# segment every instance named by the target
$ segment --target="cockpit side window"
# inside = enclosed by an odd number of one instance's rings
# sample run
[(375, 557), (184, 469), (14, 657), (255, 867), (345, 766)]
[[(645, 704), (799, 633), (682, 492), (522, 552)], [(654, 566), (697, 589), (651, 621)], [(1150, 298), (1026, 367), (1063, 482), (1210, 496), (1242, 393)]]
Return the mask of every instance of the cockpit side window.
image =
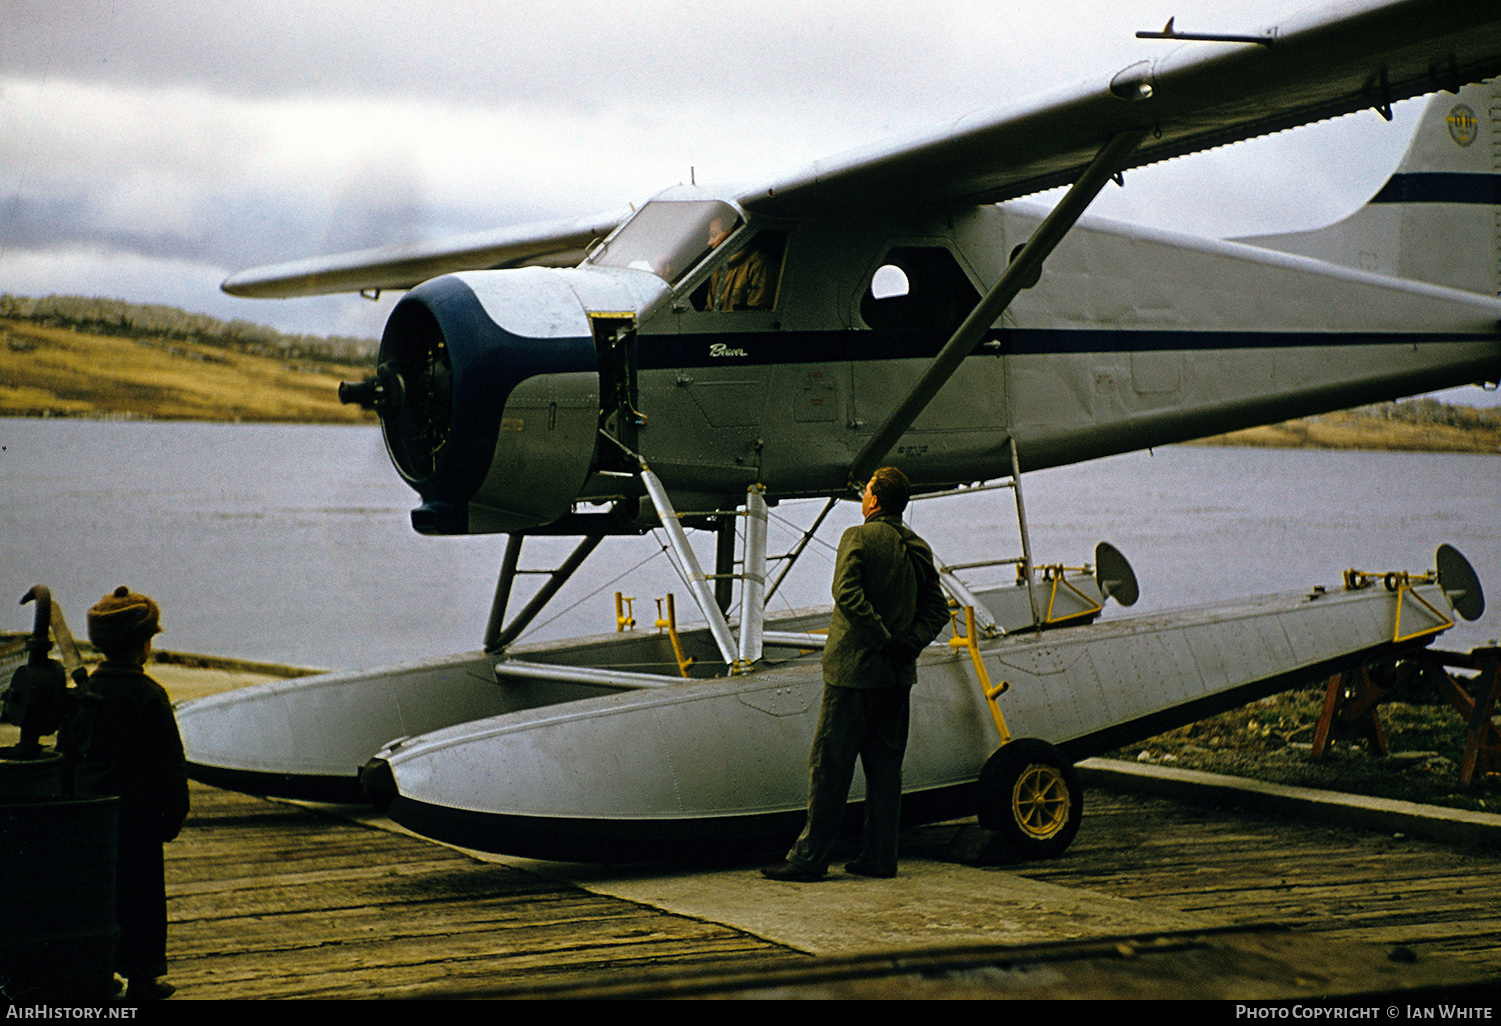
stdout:
[(692, 292), (691, 302), (694, 309), (719, 312), (774, 309), (788, 234), (786, 230), (765, 230), (758, 233), (735, 252), (702, 284)]
[(740, 216), (733, 206), (719, 201), (687, 200), (658, 200), (647, 203), (588, 260), (593, 265), (648, 270), (671, 284), (676, 282), (740, 225)]

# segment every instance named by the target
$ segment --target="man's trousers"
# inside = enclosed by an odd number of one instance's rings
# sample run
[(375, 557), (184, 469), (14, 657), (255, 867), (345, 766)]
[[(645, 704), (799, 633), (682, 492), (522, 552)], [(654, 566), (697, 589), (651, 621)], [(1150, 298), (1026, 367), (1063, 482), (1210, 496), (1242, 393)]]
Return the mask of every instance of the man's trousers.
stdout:
[(825, 684), (819, 721), (810, 756), (810, 789), (807, 825), (786, 858), (792, 863), (822, 870), (827, 868), (832, 847), (840, 833), (856, 758), (860, 758), (866, 781), (865, 817), (859, 861), (875, 870), (895, 872), (900, 821), (901, 773), (908, 734), (910, 686), (858, 690)]

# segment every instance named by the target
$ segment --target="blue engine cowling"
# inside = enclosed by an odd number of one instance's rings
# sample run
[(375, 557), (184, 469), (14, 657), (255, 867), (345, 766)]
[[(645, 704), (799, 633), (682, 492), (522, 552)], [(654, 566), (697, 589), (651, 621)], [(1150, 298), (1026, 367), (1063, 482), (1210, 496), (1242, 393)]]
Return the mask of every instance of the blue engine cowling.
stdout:
[(361, 384), (341, 387), (341, 397), (377, 410), (393, 465), (424, 501), (412, 514), (413, 527), (421, 533), (450, 535), (517, 531), (546, 524), (568, 512), (594, 467), (600, 417), (600, 377), (592, 324), (596, 314), (637, 317), (665, 293), (663, 282), (649, 274), (634, 271), (539, 268), (456, 273), (428, 281), (409, 292), (394, 309), (382, 337), (377, 375)]

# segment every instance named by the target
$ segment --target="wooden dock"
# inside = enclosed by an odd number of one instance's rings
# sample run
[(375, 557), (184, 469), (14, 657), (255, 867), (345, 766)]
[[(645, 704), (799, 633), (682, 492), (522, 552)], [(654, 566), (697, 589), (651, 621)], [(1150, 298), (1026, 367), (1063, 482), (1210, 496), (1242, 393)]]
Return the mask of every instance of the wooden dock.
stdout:
[[(1087, 788), (1084, 825), (1065, 858), (1008, 869), (960, 866), (948, 855), (961, 826), (926, 827), (903, 834), (903, 872), (893, 882), (834, 875), (812, 886), (761, 880), (753, 865), (686, 870), (570, 866), (483, 858), (406, 834), (368, 809), (266, 800), (193, 784), (192, 813), (180, 837), (167, 846), (170, 977), (183, 999), (731, 995), (751, 992), (824, 997), (1304, 997), (1426, 985), (1460, 976), (1481, 988), (1501, 986), (1501, 855), (1385, 833), (1317, 826), (1259, 813), (1218, 811), (1096, 787)], [(152, 667), (177, 699), (265, 680), (250, 668)], [(12, 743), (14, 728), (0, 726), (0, 743)]]
[(1280, 922), (1330, 941), (1348, 940), (1407, 950), (1424, 960), (1460, 962), (1501, 980), (1501, 852), (1471, 850), (1417, 838), (1345, 828), (1321, 827), (1268, 814), (1209, 810), (1162, 799), (1090, 789), (1081, 835), (1062, 860), (1026, 867), (1026, 876), (1068, 887), (1087, 887), (1149, 905), (1164, 904), (1226, 923)]
[(361, 824), (332, 812), (193, 785), (191, 815), (180, 838), (167, 846), (171, 978), (183, 997), (202, 999), (250, 998), (387, 997), (477, 986), (523, 991), (542, 984), (622, 980), (643, 966), (668, 963), (688, 967), (719, 961), (807, 959), (787, 948), (726, 927), (594, 894), (504, 865), (490, 864), (438, 844)]
[[(686, 980), (754, 980), (762, 987), (799, 979), (821, 962), (798, 934), (796, 910), (827, 918), (826, 901), (852, 895), (849, 929), (882, 912), (885, 881), (782, 885), (761, 881), (751, 866), (705, 874), (726, 886), (708, 888), (703, 909), (687, 914), (587, 889), (513, 865), (497, 864), (371, 823), (370, 812), (264, 800), (194, 785), (194, 810), (180, 840), (168, 845), (171, 978), (184, 998), (343, 998), (671, 993)], [(1398, 959), (1501, 978), (1501, 856), (1463, 852), (1428, 842), (1302, 826), (1267, 817), (1198, 810), (1171, 801), (1090, 790), (1084, 829), (1066, 857), (1016, 871), (962, 867), (976, 894), (1048, 886), (1047, 892), (1027, 891), (1009, 925), (992, 918), (991, 944), (1036, 942), (1022, 915), (1057, 924), (1087, 941), (1089, 934), (1051, 895), (1084, 895), (1099, 909), (1097, 935), (1154, 929), (1176, 922), (1213, 928), (1278, 923), (1294, 926), (1305, 979), (1330, 979), (1306, 970), (1310, 947), (1349, 970), (1348, 942), (1365, 942), (1375, 964), (1397, 949)], [(910, 831), (904, 838), (905, 905), (939, 864), (952, 827)], [(742, 922), (730, 899), (716, 912), (713, 892), (741, 888), (760, 895), (762, 904), (793, 906), (785, 928)], [(892, 968), (880, 960), (851, 971), (873, 983)], [(887, 979), (882, 995), (903, 994), (898, 980)], [(903, 947), (923, 946), (922, 934)]]

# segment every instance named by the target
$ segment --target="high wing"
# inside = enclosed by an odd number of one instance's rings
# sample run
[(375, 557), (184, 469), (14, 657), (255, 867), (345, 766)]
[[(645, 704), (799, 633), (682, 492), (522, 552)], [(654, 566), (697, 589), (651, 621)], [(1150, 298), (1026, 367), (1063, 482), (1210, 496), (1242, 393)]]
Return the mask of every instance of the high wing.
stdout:
[(376, 248), (333, 256), (319, 257), (260, 267), (238, 273), (225, 280), (220, 287), (229, 294), (249, 298), (289, 298), (369, 290), (406, 289), (443, 274), (467, 270), (536, 266), (572, 267), (581, 261), (593, 243), (604, 238), (631, 213), (624, 210), (576, 219), (532, 223), (428, 243)]
[(1368, 108), (1387, 112), (1393, 102), (1441, 89), (1451, 90), (1501, 72), (1501, 8), (1480, 0), (1368, 1), (1335, 5), (1263, 33), (1269, 44), (1196, 42), (1183, 44), (1160, 60), (1135, 63), (1106, 80), (1090, 81), (1005, 110), (966, 116), (944, 130), (898, 144), (858, 150), (825, 160), (741, 196), (747, 210), (773, 216), (815, 216), (905, 204), (939, 207), (998, 202), (1074, 182), (1105, 143), (1123, 133), (1145, 129), (1149, 133), (1125, 166), (1136, 167)]
[[(1133, 64), (1107, 79), (1085, 83), (1011, 108), (966, 116), (942, 131), (837, 156), (740, 193), (746, 210), (767, 216), (816, 216), (907, 204), (931, 207), (998, 202), (1074, 182), (1107, 141), (1128, 132), (1149, 132), (1124, 166), (1139, 166), (1367, 108), (1386, 111), (1393, 102), (1441, 89), (1451, 89), (1501, 72), (1501, 18), (1493, 4), (1474, 0), (1367, 0), (1336, 6), (1264, 33), (1270, 44), (1195, 42), (1180, 46), (1160, 60)], [(530, 265), (571, 266), (630, 214), (622, 211), (567, 221), (534, 223), (436, 242), (361, 251), (251, 269), (227, 278), (221, 288), (237, 297), (284, 298), (377, 289), (404, 289), (449, 272)]]

